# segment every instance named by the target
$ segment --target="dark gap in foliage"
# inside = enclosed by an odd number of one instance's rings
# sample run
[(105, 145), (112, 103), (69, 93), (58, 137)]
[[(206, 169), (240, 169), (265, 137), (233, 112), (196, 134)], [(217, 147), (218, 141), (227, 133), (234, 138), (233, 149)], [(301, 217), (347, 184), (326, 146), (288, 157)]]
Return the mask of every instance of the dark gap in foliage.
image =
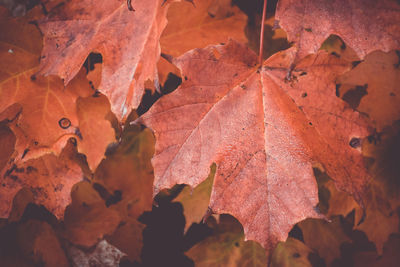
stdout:
[(149, 110), (152, 105), (162, 96), (168, 94), (172, 92), (182, 83), (182, 79), (178, 76), (172, 73), (168, 73), (167, 79), (164, 84), (160, 89), (161, 93), (158, 92), (152, 93), (151, 90), (146, 90), (144, 95), (143, 96), (140, 104), (138, 108), (137, 109), (137, 113), (139, 117)]
[(304, 244), (304, 239), (302, 230), (301, 229), (298, 225), (299, 224), (296, 224), (289, 233), (288, 236), (296, 239), (303, 242)]
[(86, 59), (83, 65), (85, 68), (87, 72), (87, 73), (94, 70), (94, 65), (103, 62), (102, 55), (99, 53), (93, 53), (93, 52), (89, 54), (89, 55)]
[(368, 94), (367, 90), (368, 86), (368, 84), (364, 84), (366, 85), (358, 85), (354, 87), (354, 88), (347, 91), (342, 97), (342, 99), (348, 103), (353, 109), (356, 109), (359, 105), (362, 98), (364, 96)]

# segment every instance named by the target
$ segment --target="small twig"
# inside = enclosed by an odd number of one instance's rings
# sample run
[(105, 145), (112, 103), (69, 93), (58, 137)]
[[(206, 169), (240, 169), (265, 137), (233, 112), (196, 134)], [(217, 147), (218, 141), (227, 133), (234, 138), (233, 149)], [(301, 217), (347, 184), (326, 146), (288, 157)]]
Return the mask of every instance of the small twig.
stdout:
[(263, 59), (263, 55), (264, 31), (264, 24), (266, 16), (267, 2), (267, 0), (264, 0), (263, 11), (263, 13), (261, 23), (260, 41), (259, 54), (259, 64), (262, 65)]

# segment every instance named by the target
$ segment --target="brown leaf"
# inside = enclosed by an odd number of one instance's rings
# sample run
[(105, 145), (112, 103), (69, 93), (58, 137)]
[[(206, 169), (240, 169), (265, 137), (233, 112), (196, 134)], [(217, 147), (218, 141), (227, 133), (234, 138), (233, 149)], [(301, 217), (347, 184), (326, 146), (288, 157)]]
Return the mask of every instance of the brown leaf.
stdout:
[(216, 165), (212, 165), (210, 169), (210, 173), (207, 179), (193, 189), (186, 185), (182, 191), (174, 200), (179, 202), (183, 205), (183, 210), (186, 221), (185, 228), (185, 233), (193, 223), (200, 223), (204, 219), (208, 219), (204, 216), (207, 216), (207, 212), (213, 184), (216, 169)]
[(109, 208), (118, 212), (122, 222), (114, 233), (110, 234), (107, 239), (110, 243), (118, 247), (122, 252), (126, 253), (128, 257), (131, 261), (140, 260), (140, 254), (142, 246), (142, 232), (144, 225), (138, 221), (138, 217), (145, 211), (151, 210), (153, 199), (152, 191), (153, 179), (153, 171), (150, 160), (154, 152), (154, 138), (149, 129), (142, 130), (139, 126), (126, 126), (121, 137), (121, 141), (114, 151), (108, 154), (105, 160), (102, 161), (95, 173), (93, 182), (95, 188), (100, 194)]
[(276, 248), (273, 253), (271, 262), (271, 266), (276, 267), (284, 266), (303, 267), (310, 267), (312, 266), (308, 259), (308, 255), (313, 251), (299, 240), (290, 237), (284, 242), (279, 242)]
[(156, 81), (156, 65), (160, 52), (158, 40), (167, 22), (165, 17), (169, 4), (162, 5), (163, 0), (135, 1), (134, 6), (135, 12), (129, 11), (125, 1), (111, 0), (100, 4), (93, 0), (84, 1), (69, 1), (55, 9), (47, 18), (39, 22), (39, 26), (44, 35), (44, 46), (41, 58), (40, 73), (45, 75), (54, 74), (64, 79), (65, 84), (69, 83), (78, 72), (90, 52), (96, 52), (101, 53), (103, 57), (102, 80), (99, 89), (110, 99), (112, 111), (121, 119), (128, 115), (131, 109), (138, 106), (144, 91), (144, 84), (148, 79)]
[(280, 26), (287, 32), (289, 42), (294, 42), (298, 52), (295, 59), (295, 62), (309, 54), (315, 53), (320, 47), (323, 42), (332, 34), (340, 36), (346, 44), (353, 48), (361, 60), (367, 54), (375, 50), (381, 50), (388, 52), (391, 50), (400, 48), (400, 7), (396, 1), (392, 0), (377, 1), (373, 0), (361, 0), (351, 1), (341, 0), (337, 1), (321, 0), (316, 1), (312, 0), (303, 1), (289, 0), (280, 0), (277, 6), (276, 17)]
[(30, 189), (26, 188), (22, 188), (22, 189), (18, 191), (14, 197), (12, 205), (12, 209), (8, 218), (8, 222), (16, 222), (20, 220), (24, 213), (25, 209), (29, 203), (34, 203), (35, 201), (34, 195), (32, 191)]
[[(352, 94), (358, 96), (358, 101), (357, 110), (368, 114), (375, 123), (379, 132), (386, 126), (390, 126), (396, 120), (400, 119), (400, 107), (398, 104), (400, 101), (400, 89), (398, 85), (400, 84), (400, 69), (398, 65), (400, 59), (398, 54), (394, 51), (387, 53), (377, 51), (366, 56), (364, 61), (362, 62), (353, 69), (339, 78), (337, 82), (341, 85), (339, 89), (341, 97), (345, 99), (347, 95), (350, 98)], [(363, 97), (359, 100), (360, 93)]]
[(7, 164), (11, 156), (14, 152), (14, 146), (16, 141), (16, 137), (10, 129), (10, 128), (6, 126), (2, 123), (0, 123), (0, 170), (4, 170), (3, 169)]
[(389, 239), (385, 244), (383, 248), (383, 255), (378, 255), (375, 251), (361, 252), (357, 253), (353, 256), (354, 262), (354, 267), (379, 267), (383, 266), (388, 267), (396, 267), (400, 261), (400, 255), (398, 252), (400, 249), (400, 239), (399, 235), (391, 235)]
[[(213, 235), (205, 239), (191, 248), (186, 254), (188, 256), (195, 262), (195, 266), (199, 266), (203, 267), (210, 266), (267, 266), (267, 259), (264, 250), (260, 245), (253, 241), (245, 241), (243, 230), (239, 222), (234, 219), (233, 217), (225, 215), (221, 215), (219, 224), (213, 226)], [(217, 224), (214, 221), (213, 224)]]
[(361, 201), (367, 176), (360, 151), (351, 147), (348, 142), (353, 138), (363, 138), (367, 133), (365, 120), (335, 95), (334, 79), (349, 67), (339, 59), (322, 52), (301, 62), (295, 70), (292, 82), (285, 81), (285, 76), (295, 53), (293, 49), (279, 53), (267, 61), (260, 73), (254, 71), (256, 56), (238, 43), (231, 41), (226, 45), (214, 46), (190, 51), (175, 61), (185, 80), (179, 89), (161, 99), (139, 120), (154, 130), (156, 138), (156, 152), (152, 162), (155, 169), (155, 193), (164, 188), (169, 188), (178, 183), (184, 183), (194, 187), (201, 183), (208, 175), (208, 169), (212, 162), (216, 162), (217, 170), (210, 202), (211, 209), (217, 213), (230, 213), (242, 223), (247, 239), (258, 241), (268, 250), (280, 240), (285, 240), (289, 231), (295, 223), (307, 217), (319, 217), (314, 208), (318, 202), (317, 189), (312, 167), (312, 162), (319, 161), (335, 180), (339, 187), (352, 193)]
[(18, 226), (16, 239), (23, 255), (37, 264), (41, 264), (44, 266), (54, 266), (67, 267), (69, 264), (59, 241), (54, 231), (48, 223), (34, 220), (30, 220)]
[(340, 250), (342, 243), (346, 242), (351, 243), (351, 239), (344, 233), (342, 224), (338, 216), (329, 221), (314, 219), (308, 219), (303, 221), (298, 224), (302, 231), (304, 239), (304, 243), (309, 247), (317, 251), (320, 256), (325, 259), (326, 265), (331, 266), (333, 259), (340, 258), (341, 254)]
[(328, 215), (339, 214), (346, 216), (351, 210), (355, 209), (354, 229), (364, 231), (370, 241), (374, 242), (376, 246), (378, 254), (382, 254), (384, 243), (387, 241), (390, 234), (398, 232), (399, 220), (397, 209), (400, 204), (398, 197), (400, 190), (398, 183), (399, 172), (397, 160), (399, 156), (399, 130), (395, 128), (381, 133), (381, 140), (376, 140), (377, 144), (366, 142), (363, 149), (363, 153), (365, 156), (373, 159), (372, 164), (368, 167), (373, 177), (365, 194), (364, 209), (358, 207), (350, 197), (342, 192), (337, 192), (333, 186), (328, 183), (326, 185), (330, 192), (329, 207)]
[(112, 234), (117, 227), (120, 221), (120, 216), (116, 211), (107, 207), (97, 191), (93, 189), (92, 185), (87, 182), (79, 182), (72, 188), (71, 193), (72, 202), (65, 210), (64, 222), (65, 224), (65, 230), (63, 234), (68, 240), (74, 244), (88, 248), (94, 245), (98, 242), (103, 239), (103, 236)]

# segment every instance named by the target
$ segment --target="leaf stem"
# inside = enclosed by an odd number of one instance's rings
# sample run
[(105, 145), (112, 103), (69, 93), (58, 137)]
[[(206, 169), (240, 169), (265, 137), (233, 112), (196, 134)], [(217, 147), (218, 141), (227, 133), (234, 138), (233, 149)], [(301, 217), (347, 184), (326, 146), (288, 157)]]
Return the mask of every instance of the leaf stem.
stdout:
[(261, 23), (260, 41), (259, 54), (259, 64), (262, 65), (263, 59), (263, 55), (264, 31), (264, 24), (266, 16), (267, 4), (267, 0), (264, 0), (263, 11)]

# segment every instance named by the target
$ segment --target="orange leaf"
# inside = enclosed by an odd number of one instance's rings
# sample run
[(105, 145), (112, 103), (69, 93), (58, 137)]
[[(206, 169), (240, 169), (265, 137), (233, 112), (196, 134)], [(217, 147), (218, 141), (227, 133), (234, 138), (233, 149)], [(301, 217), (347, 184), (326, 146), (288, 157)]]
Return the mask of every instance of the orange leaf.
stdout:
[(158, 40), (166, 24), (166, 14), (169, 4), (162, 5), (163, 0), (136, 1), (133, 5), (136, 12), (129, 11), (125, 1), (115, 0), (109, 0), (100, 4), (94, 0), (87, 0), (83, 1), (70, 1), (54, 9), (50, 16), (38, 23), (44, 35), (44, 46), (41, 58), (40, 73), (45, 75), (54, 74), (60, 76), (67, 85), (77, 73), (90, 52), (98, 52), (102, 54), (103, 58), (102, 79), (99, 89), (110, 99), (112, 111), (121, 119), (128, 115), (131, 109), (138, 106), (144, 91), (144, 84), (148, 79), (156, 81), (156, 65), (160, 52)]
[(314, 53), (318, 50), (323, 42), (332, 34), (340, 36), (346, 44), (353, 48), (357, 54), (362, 59), (367, 54), (375, 50), (382, 50), (386, 52), (400, 48), (400, 7), (396, 1), (390, 0), (379, 1), (371, 0), (362, 0), (350, 1), (342, 0), (338, 1), (322, 0), (317, 1), (313, 0), (300, 1), (294, 0), (280, 0), (277, 6), (276, 17), (281, 27), (287, 32), (289, 42), (294, 42), (298, 51), (295, 60), (296, 62), (307, 55)]
[(160, 41), (163, 53), (176, 57), (192, 49), (204, 47), (210, 44), (217, 44), (222, 42), (226, 42), (231, 38), (241, 42), (247, 42), (244, 30), (247, 22), (247, 16), (236, 7), (231, 5), (231, 0), (218, 1), (214, 0), (194, 0), (195, 6), (191, 3), (187, 1), (172, 4), (168, 12), (168, 24), (161, 36)]
[(52, 154), (48, 154), (36, 159), (29, 160), (19, 165), (13, 165), (1, 176), (0, 198), (1, 202), (0, 209), (0, 213), (2, 217), (7, 217), (11, 209), (12, 200), (14, 196), (21, 188), (25, 187), (29, 189), (33, 192), (35, 203), (43, 205), (51, 212), (59, 218), (63, 217), (65, 207), (70, 203), (70, 191), (73, 185), (82, 179), (83, 176), (82, 171), (77, 161), (73, 145), (70, 142), (64, 149), (58, 157)]
[(207, 177), (208, 169), (212, 162), (216, 162), (217, 168), (209, 207), (216, 213), (232, 213), (243, 225), (246, 238), (258, 241), (268, 250), (280, 240), (285, 240), (292, 226), (297, 222), (307, 217), (319, 217), (314, 208), (318, 202), (317, 189), (312, 167), (313, 162), (320, 162), (342, 190), (350, 192), (361, 201), (368, 178), (360, 151), (349, 145), (351, 139), (365, 137), (368, 133), (364, 118), (352, 110), (340, 99), (336, 97), (334, 79), (348, 68), (348, 64), (339, 59), (322, 52), (299, 63), (291, 83), (284, 80), (295, 53), (293, 49), (282, 52), (267, 60), (261, 71), (255, 72), (256, 56), (240, 44), (232, 41), (227, 44), (192, 50), (175, 61), (185, 80), (179, 89), (161, 99), (138, 120), (153, 129), (156, 137), (156, 152), (152, 162), (155, 169), (155, 192), (178, 183), (185, 183), (195, 187)]

